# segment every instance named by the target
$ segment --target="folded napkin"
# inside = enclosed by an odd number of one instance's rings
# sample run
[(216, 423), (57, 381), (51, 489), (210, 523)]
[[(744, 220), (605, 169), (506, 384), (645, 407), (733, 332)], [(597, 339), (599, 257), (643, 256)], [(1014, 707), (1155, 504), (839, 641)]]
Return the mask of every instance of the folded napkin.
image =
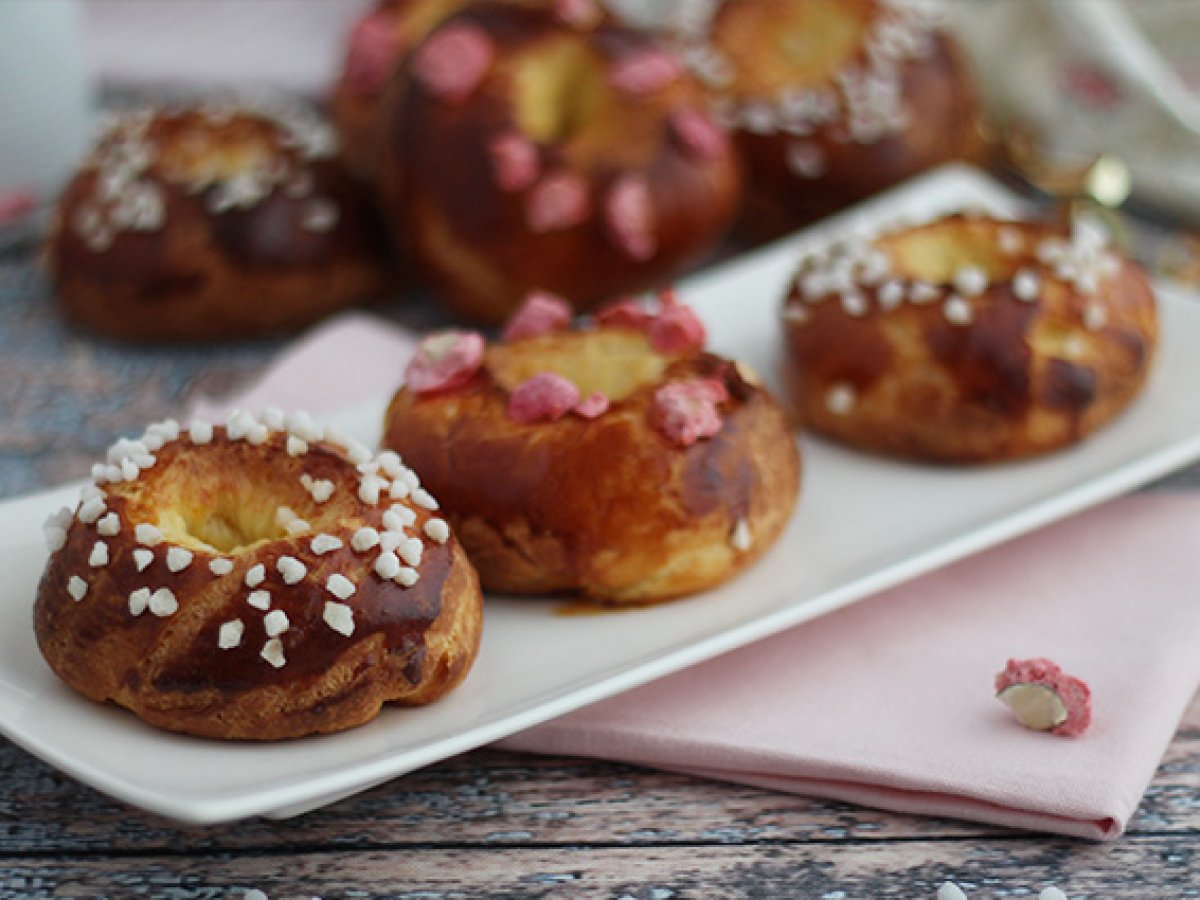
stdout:
[[(1191, 593), (1200, 580), (1200, 495), (1139, 495), (1115, 501), (768, 639), (535, 728), (503, 742), (512, 749), (609, 758), (906, 812), (942, 815), (1097, 839), (1117, 837), (1134, 812), (1200, 679), (1200, 606)], [(238, 403), (251, 409), (272, 403), (326, 414), (366, 396), (365, 387), (397, 384), (414, 345), (411, 334), (364, 315), (353, 313), (318, 329), (281, 358)], [(1010, 657), (1048, 656), (1093, 687), (1095, 718), (1082, 738), (1066, 738), (1024, 730), (992, 695), (993, 676)], [(224, 408), (203, 403), (200, 411), (218, 415)]]

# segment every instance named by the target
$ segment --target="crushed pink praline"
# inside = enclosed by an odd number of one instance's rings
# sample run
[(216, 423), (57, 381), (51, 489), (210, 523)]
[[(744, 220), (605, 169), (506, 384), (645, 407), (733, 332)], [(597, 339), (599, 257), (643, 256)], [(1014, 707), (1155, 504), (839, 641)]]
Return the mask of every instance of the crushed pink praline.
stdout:
[(535, 233), (542, 233), (570, 228), (586, 220), (591, 211), (587, 182), (579, 175), (568, 172), (559, 172), (547, 176), (531, 188), (526, 197), (526, 219), (529, 229)]
[(644, 97), (651, 94), (680, 76), (682, 67), (678, 59), (670, 53), (660, 48), (648, 48), (630, 53), (613, 63), (609, 76), (609, 82), (614, 88), (635, 97)]
[(596, 324), (603, 327), (615, 327), (628, 328), (641, 331), (647, 329), (654, 315), (646, 309), (644, 305), (634, 298), (623, 298), (607, 305), (596, 311), (593, 318)]
[(406, 386), (418, 395), (451, 390), (468, 382), (480, 368), (483, 362), (485, 343), (481, 333), (467, 331), (447, 330), (429, 336), (422, 340), (406, 370), (405, 379)]
[(720, 432), (723, 424), (718, 405), (728, 399), (728, 393), (723, 383), (715, 379), (675, 380), (656, 389), (651, 423), (676, 446), (687, 448), (701, 438), (710, 437)]
[(552, 8), (555, 18), (564, 24), (574, 27), (586, 27), (596, 22), (601, 17), (601, 11), (594, 0), (553, 0)]
[(571, 381), (554, 372), (543, 372), (529, 378), (517, 386), (510, 395), (507, 407), (507, 414), (513, 421), (524, 424), (540, 421), (557, 421), (580, 404), (580, 391)]
[(597, 391), (577, 404), (572, 410), (574, 414), (589, 420), (597, 418), (607, 412), (611, 405), (608, 396), (602, 392)]
[(414, 74), (434, 95), (450, 103), (460, 103), (471, 94), (483, 79), (491, 65), (495, 55), (495, 47), (490, 37), (478, 26), (467, 23), (452, 23), (434, 32), (418, 50), (413, 62)]
[(497, 185), (505, 192), (519, 192), (531, 186), (538, 179), (540, 164), (537, 147), (525, 136), (514, 131), (498, 135), (490, 141), (488, 148)]
[(529, 294), (502, 331), (502, 340), (509, 341), (554, 333), (566, 329), (572, 317), (572, 308), (565, 300), (550, 292), (536, 291)]
[(698, 160), (707, 161), (721, 157), (727, 152), (728, 138), (725, 132), (705, 113), (696, 109), (682, 109), (673, 113), (669, 120), (672, 131), (685, 153)]
[(400, 47), (392, 14), (378, 9), (360, 20), (350, 35), (345, 67), (345, 80), (348, 87), (354, 92), (367, 96), (378, 94), (386, 83), (399, 56)]
[(605, 202), (605, 220), (612, 242), (634, 261), (644, 261), (654, 256), (657, 249), (657, 240), (654, 230), (654, 210), (649, 183), (643, 176), (626, 175), (619, 178), (608, 191)]
[(706, 341), (706, 328), (689, 306), (679, 303), (676, 299), (673, 291), (668, 290), (661, 293), (663, 307), (648, 325), (648, 336), (651, 346), (659, 353), (670, 354), (702, 349)]
[(995, 676), (995, 689), (998, 694), (1014, 684), (1032, 684), (1041, 685), (1052, 690), (1059, 696), (1067, 711), (1067, 720), (1049, 731), (1062, 736), (1078, 736), (1088, 728), (1092, 720), (1091, 691), (1085, 682), (1066, 673), (1054, 662), (1045, 658), (1034, 658), (1026, 660), (1009, 659), (1004, 670)]

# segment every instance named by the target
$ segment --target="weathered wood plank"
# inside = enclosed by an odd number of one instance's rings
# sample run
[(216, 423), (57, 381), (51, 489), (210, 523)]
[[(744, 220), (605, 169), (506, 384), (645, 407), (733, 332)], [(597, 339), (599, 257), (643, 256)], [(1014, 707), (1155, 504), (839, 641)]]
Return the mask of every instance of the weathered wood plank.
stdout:
[[(262, 819), (203, 829), (182, 827), (138, 812), (82, 786), (8, 743), (0, 746), (0, 776), (6, 788), (0, 800), (0, 853), (168, 852), (181, 846), (210, 850), (268, 850), (276, 848), (339, 846), (363, 848), (396, 846), (597, 844), (637, 846), (787, 842), (817, 843), (999, 836), (1008, 841), (1014, 833), (975, 824), (906, 816), (605, 762), (516, 754), (487, 749), (448, 760), (322, 810), (282, 823)], [(1198, 694), (1131, 827), (1132, 834), (1200, 833), (1200, 698)]]
[(274, 899), (300, 897), (410, 898), (424, 900), (567, 898), (621, 898), (631, 900), (673, 900), (677, 898), (880, 898), (933, 899), (939, 884), (949, 878), (960, 884), (972, 899), (1036, 895), (1044, 887), (1055, 883), (1073, 897), (1131, 898), (1200, 896), (1195, 870), (1197, 842), (1189, 837), (1154, 837), (1099, 846), (1064, 840), (1018, 841), (917, 841), (901, 843), (624, 848), (420, 849), (227, 856), (189, 855), (107, 859), (84, 858), (0, 859), (0, 900), (95, 896), (175, 898), (236, 898), (251, 887), (261, 889)]

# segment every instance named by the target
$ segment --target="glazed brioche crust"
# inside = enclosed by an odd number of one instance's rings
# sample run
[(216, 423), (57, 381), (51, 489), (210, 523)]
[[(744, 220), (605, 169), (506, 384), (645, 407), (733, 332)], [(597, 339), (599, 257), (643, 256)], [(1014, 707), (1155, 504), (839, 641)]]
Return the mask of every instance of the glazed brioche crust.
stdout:
[[(577, 310), (587, 310), (616, 295), (640, 291), (665, 282), (700, 259), (727, 230), (742, 195), (740, 166), (729, 143), (711, 160), (689, 154), (672, 135), (666, 116), (677, 110), (701, 111), (705, 105), (702, 89), (684, 72), (647, 96), (628, 97), (604, 82), (613, 63), (660, 47), (653, 36), (604, 21), (589, 33), (577, 32), (559, 23), (539, 4), (476, 3), (443, 22), (439, 28), (478, 27), (495, 45), (495, 60), (481, 84), (462, 102), (446, 103), (403, 66), (389, 92), (380, 178), (387, 214), (403, 244), (457, 315), (486, 323), (501, 323), (532, 290), (545, 290), (570, 298)], [(557, 175), (579, 176), (587, 183), (588, 214), (575, 225), (537, 232), (529, 224), (530, 190), (505, 190), (498, 186), (489, 147), (497, 136), (526, 133), (513, 100), (521, 90), (545, 91), (531, 107), (562, 119), (547, 134), (525, 134), (538, 148), (541, 179)], [(622, 177), (645, 177), (653, 211), (655, 251), (645, 259), (635, 259), (615, 243), (605, 222), (604, 199)], [(604, 117), (583, 119), (580, 77), (560, 70), (593, 72), (589, 96), (604, 94)]]
[[(346, 729), (373, 719), (383, 703), (424, 704), (444, 695), (464, 678), (478, 650), (482, 626), (482, 602), (477, 578), (456, 539), (426, 545), (416, 584), (407, 589), (372, 572), (373, 554), (358, 553), (350, 546), (353, 532), (366, 523), (382, 529), (380, 510), (356, 503), (352, 465), (329, 447), (311, 448), (304, 465), (286, 453), (277, 433), (263, 449), (218, 438), (206, 447), (166, 446), (156, 466), (136, 482), (108, 487), (107, 508), (121, 519), (121, 532), (106, 539), (110, 562), (99, 570), (88, 566), (96, 529), (73, 520), (64, 547), (53, 554), (40, 583), (34, 611), (35, 635), (46, 662), (69, 686), (90, 699), (124, 706), (155, 727), (206, 737), (251, 740), (272, 740)], [(192, 542), (193, 561), (183, 571), (170, 572), (163, 544), (156, 549), (153, 561), (140, 571), (132, 553), (138, 546), (133, 522), (156, 522), (193, 503), (213, 503), (226, 486), (213, 486), (216, 468), (233, 473), (234, 480), (261, 478), (269, 495), (302, 469), (336, 481), (336, 492), (321, 515), (321, 531), (343, 541), (339, 549), (318, 554), (311, 547), (313, 532), (260, 540), (241, 550), (222, 554)], [(273, 610), (283, 610), (290, 623), (280, 639), (287, 662), (276, 669), (259, 653), (269, 636), (264, 614), (249, 603), (248, 571), (261, 563), (264, 574), (256, 589), (268, 592)], [(323, 618), (326, 602), (338, 599), (324, 586), (334, 573), (348, 578), (357, 588), (344, 602), (353, 610), (354, 628), (350, 636), (334, 630)], [(140, 588), (170, 587), (178, 601), (178, 610), (169, 616), (130, 613), (130, 594)], [(303, 563), (308, 573), (299, 583), (287, 584), (277, 566), (282, 555)], [(233, 619), (244, 623), (239, 645), (228, 649), (220, 647), (220, 627)], [(68, 594), (69, 578), (82, 574), (90, 580), (86, 596), (78, 602)], [(232, 571), (218, 577), (207, 566), (217, 556), (233, 559)], [(246, 486), (244, 503), (262, 502), (264, 496)]]
[[(1022, 458), (1074, 444), (1121, 413), (1141, 390), (1149, 373), (1158, 340), (1156, 304), (1147, 276), (1137, 264), (1122, 257), (1114, 274), (1089, 295), (1052, 276), (1038, 260), (1034, 248), (1043, 239), (1067, 240), (1068, 230), (1055, 225), (972, 220), (958, 216), (909, 231), (951, 228), (989, 240), (1000, 228), (1019, 232), (1026, 248), (1007, 259), (1008, 268), (1040, 273), (1044, 283), (1036, 301), (1017, 298), (1012, 277), (999, 278), (970, 301), (974, 320), (966, 326), (947, 321), (944, 300), (883, 311), (878, 300), (882, 285), (858, 285), (867, 311), (861, 316), (849, 316), (836, 299), (807, 304), (797, 283), (785, 301), (785, 371), (791, 395), (805, 426), (848, 444), (894, 455), (943, 462), (972, 463)], [(838, 411), (829, 393), (841, 385), (853, 392), (853, 409)], [(787, 308), (803, 307), (805, 322), (788, 322)], [(1085, 326), (1091, 309), (1102, 310), (1102, 325)]]
[[(711, 587), (753, 563), (784, 529), (800, 487), (800, 459), (784, 412), (762, 387), (744, 382), (733, 367), (715, 357), (704, 355), (674, 361), (663, 378), (719, 377), (729, 386), (731, 399), (722, 405), (724, 424), (718, 435), (679, 449), (649, 424), (654, 387), (644, 387), (589, 422), (570, 415), (554, 423), (516, 424), (505, 415), (507, 395), (485, 371), (465, 390), (441, 396), (419, 397), (404, 389), (396, 394), (386, 414), (384, 443), (421, 468), (425, 481), (439, 496), (486, 589), (506, 593), (570, 592), (611, 603), (641, 603), (673, 598)], [(746, 522), (752, 543), (739, 551), (730, 538), (739, 521)]]

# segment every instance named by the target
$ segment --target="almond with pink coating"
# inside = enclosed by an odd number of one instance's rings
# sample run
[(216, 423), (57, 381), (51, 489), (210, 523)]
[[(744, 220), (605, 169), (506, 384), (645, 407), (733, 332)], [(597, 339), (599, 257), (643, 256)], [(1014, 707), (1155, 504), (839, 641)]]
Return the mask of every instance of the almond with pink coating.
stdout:
[(392, 14), (388, 12), (377, 10), (364, 17), (354, 28), (350, 36), (345, 69), (345, 83), (353, 91), (361, 95), (370, 96), (377, 94), (382, 90), (398, 59), (401, 50)]
[(602, 392), (596, 391), (576, 405), (572, 411), (576, 415), (585, 419), (595, 419), (607, 412), (610, 407), (610, 401), (607, 395)]
[(461, 103), (471, 94), (484, 78), (494, 59), (495, 49), (492, 40), (480, 27), (466, 23), (449, 24), (431, 35), (417, 52), (413, 62), (413, 70), (416, 77), (435, 96), (449, 103)]
[(670, 52), (657, 48), (649, 48), (628, 54), (614, 63), (609, 75), (609, 83), (618, 90), (635, 97), (646, 97), (678, 78), (683, 70), (680, 63)]
[(571, 321), (572, 313), (570, 305), (560, 297), (548, 292), (537, 291), (530, 294), (505, 327), (502, 333), (502, 340), (509, 341), (543, 335), (565, 330)]
[(598, 326), (607, 327), (625, 328), (642, 331), (648, 328), (654, 316), (641, 302), (633, 298), (624, 298), (606, 305), (598, 310), (593, 317), (594, 321)]
[(673, 381), (655, 391), (652, 424), (673, 443), (680, 447), (689, 447), (701, 438), (710, 437), (720, 432), (724, 423), (717, 405), (729, 398), (725, 385), (715, 379), (696, 379), (685, 381)]
[(703, 161), (718, 159), (727, 154), (729, 141), (727, 134), (707, 115), (698, 109), (683, 109), (673, 114), (669, 120), (672, 133), (683, 151), (696, 160)]
[(661, 293), (663, 305), (658, 315), (648, 325), (648, 335), (651, 345), (656, 351), (666, 354), (676, 354), (702, 349), (706, 341), (707, 336), (705, 327), (690, 307), (677, 301), (673, 291), (668, 290)]
[(407, 368), (405, 375), (405, 384), (418, 395), (447, 391), (465, 385), (482, 366), (485, 346), (483, 336), (476, 332), (447, 330), (428, 336), (422, 341)]
[(559, 172), (545, 177), (531, 189), (527, 197), (525, 212), (527, 225), (535, 233), (543, 233), (570, 228), (586, 220), (591, 212), (587, 182), (579, 175), (567, 172)]
[(580, 404), (580, 391), (571, 381), (554, 372), (542, 372), (526, 380), (516, 387), (510, 395), (507, 407), (508, 418), (523, 425), (539, 421), (557, 421)]
[(538, 149), (530, 140), (520, 133), (514, 131), (498, 135), (487, 144), (497, 185), (505, 192), (519, 192), (531, 186), (538, 178), (540, 165)]
[(1003, 671), (997, 674), (995, 681), (996, 696), (1012, 709), (1018, 721), (1026, 727), (1065, 736), (1079, 736), (1089, 727), (1092, 717), (1090, 689), (1086, 683), (1065, 673), (1058, 665), (1044, 657), (1025, 660), (1010, 659)]
[(618, 179), (609, 190), (605, 202), (605, 220), (610, 238), (627, 256), (637, 261), (644, 261), (652, 258), (657, 250), (657, 238), (655, 234), (654, 209), (648, 181), (643, 176), (625, 175)]

